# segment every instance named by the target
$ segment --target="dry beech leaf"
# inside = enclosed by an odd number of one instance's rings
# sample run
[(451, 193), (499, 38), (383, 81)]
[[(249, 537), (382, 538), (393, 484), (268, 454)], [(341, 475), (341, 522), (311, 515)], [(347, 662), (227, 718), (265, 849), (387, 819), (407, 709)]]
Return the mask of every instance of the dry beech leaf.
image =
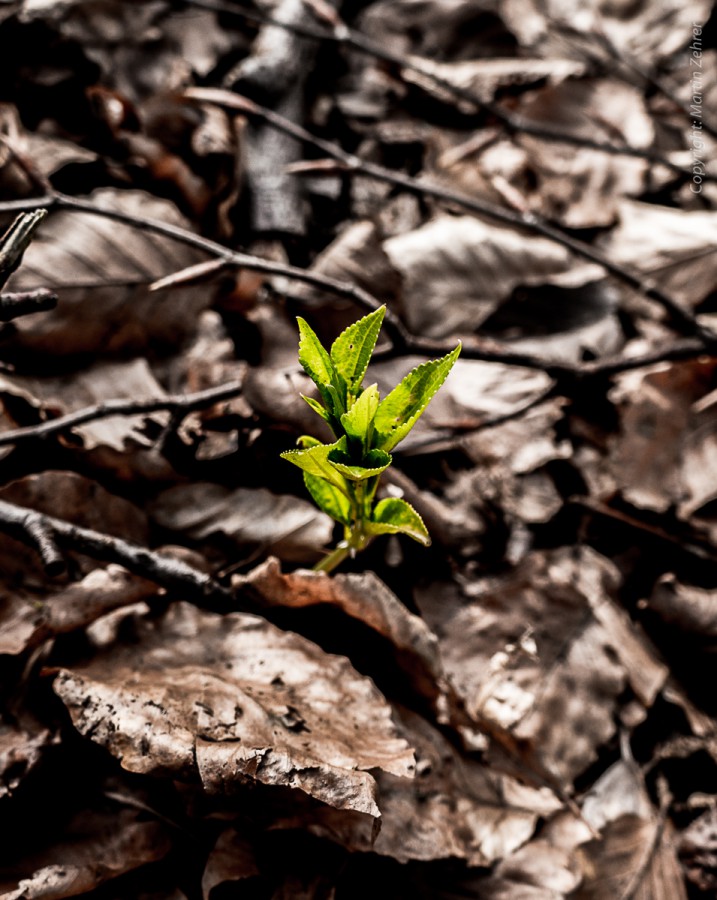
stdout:
[(133, 810), (124, 809), (110, 813), (85, 811), (77, 815), (65, 829), (61, 842), (25, 860), (18, 860), (12, 872), (0, 870), (0, 900), (58, 900), (83, 894), (114, 878), (148, 863), (161, 859), (170, 850), (170, 842), (164, 827), (155, 821), (142, 821), (142, 816)]
[(709, 210), (683, 210), (635, 201), (625, 200), (619, 205), (619, 223), (601, 240), (601, 249), (613, 262), (633, 268), (659, 285), (661, 289), (678, 301), (693, 308), (713, 292), (717, 286), (717, 276), (715, 272), (715, 247), (717, 243), (717, 212)]
[(655, 585), (647, 604), (649, 609), (657, 613), (664, 622), (705, 641), (711, 641), (717, 638), (717, 592), (680, 582), (673, 574), (669, 573), (661, 577)]
[(632, 763), (622, 761), (615, 764), (595, 783), (583, 805), (583, 815), (592, 826), (600, 828), (600, 838), (584, 844), (577, 853), (585, 875), (582, 887), (572, 895), (578, 900), (611, 900), (628, 894), (636, 900), (686, 900), (687, 895), (677, 855), (675, 833), (669, 820), (662, 822), (652, 808), (637, 767)]
[(149, 506), (151, 517), (163, 527), (184, 534), (196, 541), (211, 540), (212, 536), (223, 535), (241, 546), (256, 546), (262, 549), (268, 549), (285, 559), (303, 561), (319, 552), (331, 539), (333, 528), (332, 520), (308, 501), (288, 495), (277, 495), (264, 488), (237, 488), (233, 490), (216, 484), (198, 482), (174, 487), (162, 493)]
[[(51, 410), (54, 416), (62, 415), (112, 399), (142, 400), (159, 399), (165, 396), (165, 392), (154, 376), (146, 360), (140, 358), (131, 361), (113, 362), (99, 362), (77, 373), (48, 377), (37, 377), (17, 375), (0, 375), (0, 394), (19, 399), (38, 410)], [(73, 428), (72, 433), (80, 436), (85, 450), (90, 452), (100, 446), (124, 455), (131, 444), (134, 448), (146, 441), (138, 434), (147, 416), (108, 416)], [(152, 416), (162, 422), (167, 420), (167, 413), (157, 413)]]
[(435, 338), (441, 338), (477, 329), (519, 285), (538, 285), (548, 282), (577, 287), (600, 276), (600, 271), (593, 265), (576, 266), (570, 253), (545, 238), (521, 234), (513, 229), (485, 223), (472, 217), (441, 215), (416, 230), (388, 239), (382, 247), (403, 280), (402, 296), (407, 324), (412, 332)]
[(113, 564), (104, 569), (95, 569), (79, 581), (51, 594), (31, 593), (0, 583), (0, 654), (17, 654), (53, 636), (74, 631), (92, 623), (109, 612), (141, 601), (157, 593), (156, 585), (132, 574), (118, 565)]
[(620, 696), (628, 682), (644, 706), (650, 707), (667, 676), (667, 669), (655, 660), (646, 642), (611, 598), (619, 581), (617, 569), (607, 560), (588, 548), (566, 548), (548, 552), (533, 552), (507, 574), (477, 579), (460, 590), (454, 585), (437, 583), (419, 589), (416, 595), (420, 610), (439, 639), (440, 653), (449, 679), (466, 705), (466, 711), (476, 722), (484, 724), (511, 746), (519, 746), (528, 760), (567, 786), (594, 761), (600, 747), (613, 736)]
[[(557, 219), (570, 228), (598, 227), (613, 224), (622, 197), (638, 195), (644, 191), (646, 174), (650, 164), (643, 159), (610, 154), (522, 134), (519, 141), (526, 149), (537, 178), (537, 186), (532, 198), (537, 210), (549, 219)], [(612, 79), (584, 79), (563, 82), (553, 87), (542, 88), (523, 101), (519, 113), (536, 125), (607, 143), (625, 143), (638, 148), (650, 149), (654, 141), (654, 126), (647, 110), (642, 90)]]
[(236, 576), (232, 584), (237, 589), (249, 587), (259, 594), (261, 604), (268, 606), (304, 607), (325, 604), (339, 608), (348, 615), (359, 620), (389, 640), (396, 648), (398, 662), (408, 671), (417, 687), (424, 695), (436, 701), (447, 689), (438, 654), (437, 639), (421, 618), (409, 612), (394, 593), (373, 573), (327, 575), (322, 572), (299, 570), (286, 574), (282, 573), (279, 560), (272, 557), (254, 569), (246, 576)]
[(650, 369), (619, 376), (609, 398), (616, 404), (620, 422), (620, 433), (610, 441), (609, 468), (615, 484), (628, 501), (639, 507), (662, 512), (675, 505), (682, 517), (687, 518), (716, 496), (715, 477), (717, 470), (717, 405), (705, 396), (710, 388), (715, 368), (714, 361), (702, 359), (661, 364)]
[(140, 622), (140, 636), (133, 645), (113, 647), (81, 669), (61, 669), (55, 680), (55, 691), (64, 701), (79, 732), (108, 749), (130, 771), (189, 780), (199, 778), (208, 793), (230, 792), (247, 779), (295, 788), (339, 809), (353, 809), (375, 817), (380, 815), (376, 799), (376, 784), (368, 769), (383, 769), (400, 777), (413, 774), (413, 753), (392, 724), (390, 708), (369, 679), (359, 676), (346, 659), (329, 655), (299, 635), (284, 633), (258, 617), (237, 613), (224, 616), (202, 612), (187, 604), (177, 602), (160, 620)]
[[(459, 88), (472, 91), (483, 101), (492, 101), (498, 90), (507, 87), (525, 87), (530, 85), (547, 83), (551, 85), (586, 74), (586, 64), (570, 59), (513, 58), (489, 58), (465, 60), (457, 62), (442, 62), (421, 58), (415, 60), (429, 76), (435, 76)], [(402, 75), (406, 80), (419, 85), (429, 93), (448, 102), (454, 102), (454, 95), (436, 85), (432, 79), (407, 68)], [(468, 103), (468, 110), (473, 111), (473, 105)]]
[[(105, 217), (62, 210), (49, 216), (23, 257), (23, 265), (9, 282), (15, 291), (49, 286), (58, 293), (59, 303), (55, 310), (19, 319), (11, 343), (13, 349), (53, 356), (86, 353), (98, 357), (104, 354), (178, 346), (194, 329), (197, 317), (213, 300), (208, 286), (186, 286), (151, 292), (148, 285), (164, 276), (204, 260), (206, 255), (177, 241)], [(142, 192), (102, 188), (89, 196), (97, 206), (188, 228), (188, 222), (169, 201)]]

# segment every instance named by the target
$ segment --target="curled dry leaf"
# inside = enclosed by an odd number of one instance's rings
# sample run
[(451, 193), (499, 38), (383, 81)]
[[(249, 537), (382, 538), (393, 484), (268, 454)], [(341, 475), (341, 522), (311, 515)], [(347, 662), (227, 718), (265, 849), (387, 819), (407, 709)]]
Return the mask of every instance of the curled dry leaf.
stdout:
[(398, 652), (398, 662), (406, 668), (420, 692), (436, 702), (447, 688), (438, 655), (437, 639), (421, 618), (409, 612), (392, 591), (372, 572), (357, 574), (341, 574), (331, 577), (323, 572), (301, 570), (283, 574), (279, 560), (272, 557), (254, 569), (246, 576), (237, 576), (233, 581), (233, 588), (250, 587), (260, 595), (261, 603), (270, 606), (304, 607), (322, 604), (338, 607), (348, 615), (361, 621), (391, 642)]
[(255, 877), (260, 873), (253, 845), (247, 836), (232, 828), (228, 828), (220, 834), (207, 860), (201, 883), (203, 900), (210, 900), (213, 888), (223, 885), (229, 882), (236, 883)]
[(376, 783), (368, 770), (381, 769), (402, 777), (413, 773), (413, 753), (396, 731), (387, 703), (369, 680), (357, 674), (346, 659), (329, 655), (298, 635), (284, 633), (258, 617), (236, 613), (225, 616), (201, 612), (188, 604), (174, 604), (160, 620), (142, 622), (137, 642), (112, 648), (81, 669), (59, 671), (54, 688), (68, 708), (76, 729), (117, 756), (126, 770), (187, 780), (199, 778), (208, 793), (230, 792), (247, 779), (295, 788), (339, 809), (354, 809), (377, 818)]
[(214, 484), (197, 482), (170, 488), (149, 505), (150, 515), (162, 527), (184, 534), (196, 541), (210, 540), (214, 536), (221, 535), (240, 546), (267, 549), (287, 559), (302, 561), (318, 553), (331, 539), (333, 524), (330, 518), (307, 501), (287, 495), (277, 495), (264, 488), (238, 488), (233, 490)]
[(0, 900), (58, 900), (83, 894), (114, 878), (148, 863), (161, 859), (170, 849), (170, 841), (163, 826), (156, 822), (143, 820), (142, 815), (133, 810), (124, 809), (110, 813), (85, 811), (74, 818), (65, 829), (61, 842), (24, 860), (17, 860), (11, 870), (0, 870)]
[[(150, 292), (149, 285), (164, 276), (204, 260), (204, 254), (174, 240), (108, 218), (70, 211), (59, 211), (49, 217), (24, 255), (23, 265), (8, 283), (12, 290), (26, 290), (49, 286), (59, 294), (60, 302), (53, 311), (20, 319), (10, 344), (13, 350), (48, 354), (52, 356), (91, 353), (95, 358), (103, 354), (178, 346), (194, 329), (198, 314), (211, 304), (211, 292), (205, 287), (186, 286)], [(188, 228), (189, 224), (172, 203), (143, 192), (102, 188), (92, 193), (89, 198), (100, 207)]]
[(648, 645), (611, 598), (620, 579), (612, 563), (586, 547), (531, 553), (509, 574), (475, 580), (461, 592), (454, 586), (438, 583), (419, 589), (416, 600), (430, 627), (438, 636), (441, 655), (448, 676), (473, 720), (486, 726), (510, 747), (520, 747), (528, 761), (567, 787), (594, 760), (600, 747), (614, 735), (620, 696), (628, 682), (646, 708), (651, 704), (667, 677), (667, 669), (655, 660)]
[(157, 589), (155, 584), (133, 575), (118, 565), (110, 565), (105, 569), (95, 569), (79, 581), (51, 594), (32, 594), (0, 583), (0, 654), (17, 654), (55, 635), (71, 632), (88, 625), (113, 610), (134, 604), (156, 594)]
[(710, 590), (682, 583), (672, 574), (666, 574), (658, 580), (647, 603), (648, 607), (655, 612), (667, 623), (704, 640), (711, 641), (717, 637), (717, 596), (714, 590)]

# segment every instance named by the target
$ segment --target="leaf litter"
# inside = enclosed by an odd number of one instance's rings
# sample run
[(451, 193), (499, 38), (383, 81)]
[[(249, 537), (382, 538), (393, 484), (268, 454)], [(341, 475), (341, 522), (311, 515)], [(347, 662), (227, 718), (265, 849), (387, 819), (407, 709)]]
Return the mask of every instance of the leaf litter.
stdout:
[[(315, 42), (212, 3), (51, 3), (8, 4), (0, 15), (0, 55), (7, 92), (0, 110), (0, 209), (8, 225), (19, 204), (51, 208), (6, 290), (53, 289), (59, 304), (1, 326), (0, 435), (15, 435), (0, 451), (0, 804), (0, 898), (212, 898), (471, 897), (500, 900), (614, 897), (665, 900), (714, 896), (717, 755), (714, 696), (716, 439), (714, 346), (703, 332), (714, 325), (714, 166), (711, 4), (560, 5), (507, 0), (488, 6), (455, 0), (270, 5), (277, 19), (324, 29), (340, 15), (369, 42)], [(391, 533), (332, 576), (309, 570), (338, 538), (332, 520), (306, 501), (300, 474), (280, 460), (302, 434), (326, 442), (328, 431), (300, 395), (319, 401), (296, 356), (296, 316), (329, 348), (348, 326), (384, 302), (390, 319), (365, 378), (385, 397), (407, 372), (463, 343), (463, 356), (406, 441), (394, 448), (376, 510), (411, 504), (434, 540), (426, 549)], [(323, 151), (251, 116), (183, 93), (194, 86), (231, 90), (357, 155), (358, 170), (322, 160)], [(45, 515), (100, 534), (106, 553), (57, 537), (65, 572), (49, 575), (32, 529)], [(142, 561), (171, 560), (214, 578), (215, 596), (159, 585)], [(232, 396), (187, 410), (136, 411), (133, 402), (219, 388), (232, 381)], [(125, 401), (128, 410), (42, 435), (34, 427), (108, 401)], [(237, 247), (272, 261), (278, 275), (235, 265), (227, 255)], [(287, 53), (314, 66), (300, 87), (286, 84)], [(647, 294), (607, 275), (599, 257), (636, 274)], [(370, 163), (408, 179), (409, 191), (367, 178)], [(139, 572), (119, 565), (111, 540), (139, 554)], [(475, 214), (465, 203), (496, 205), (514, 224)], [(682, 307), (681, 319), (654, 302), (656, 286)], [(701, 61), (703, 104), (695, 117), (694, 61)], [(582, 240), (597, 259), (576, 256), (571, 239)], [(694, 152), (704, 160), (704, 182), (693, 179)], [(691, 122), (702, 126), (704, 146), (691, 142)], [(28, 529), (4, 521), (18, 507)], [(307, 282), (290, 277), (287, 262), (307, 272)], [(362, 372), (341, 372), (357, 390)]]

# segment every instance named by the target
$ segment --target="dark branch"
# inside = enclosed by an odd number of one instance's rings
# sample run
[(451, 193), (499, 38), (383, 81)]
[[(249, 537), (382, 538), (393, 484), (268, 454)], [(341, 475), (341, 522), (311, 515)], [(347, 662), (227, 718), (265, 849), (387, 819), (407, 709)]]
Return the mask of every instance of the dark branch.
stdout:
[(0, 531), (38, 550), (45, 565), (55, 575), (58, 571), (58, 564), (63, 565), (62, 557), (58, 548), (83, 554), (100, 561), (117, 563), (129, 571), (202, 606), (225, 611), (235, 608), (233, 594), (208, 575), (179, 560), (167, 557), (125, 540), (89, 529), (76, 526), (66, 521), (0, 500)]

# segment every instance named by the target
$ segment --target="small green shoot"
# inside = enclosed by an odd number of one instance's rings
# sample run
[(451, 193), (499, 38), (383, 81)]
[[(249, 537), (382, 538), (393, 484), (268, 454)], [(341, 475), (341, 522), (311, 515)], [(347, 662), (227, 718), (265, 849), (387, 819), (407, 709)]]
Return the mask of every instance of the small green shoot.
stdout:
[(281, 456), (303, 470), (305, 485), (318, 507), (344, 526), (344, 540), (316, 566), (316, 570), (331, 571), (346, 558), (365, 548), (379, 534), (403, 533), (426, 546), (430, 545), (430, 536), (419, 514), (410, 504), (399, 498), (376, 499), (380, 476), (392, 463), (391, 451), (411, 430), (445, 380), (460, 353), (461, 345), (442, 358), (425, 363), (412, 370), (382, 401), (376, 384), (363, 389), (363, 381), (386, 313), (384, 305), (350, 326), (336, 339), (328, 353), (305, 320), (298, 318), (300, 336), (299, 361), (316, 386), (322, 401), (304, 396), (309, 406), (329, 425), (336, 439), (332, 444), (324, 444), (309, 435), (298, 440), (299, 449), (283, 452)]

